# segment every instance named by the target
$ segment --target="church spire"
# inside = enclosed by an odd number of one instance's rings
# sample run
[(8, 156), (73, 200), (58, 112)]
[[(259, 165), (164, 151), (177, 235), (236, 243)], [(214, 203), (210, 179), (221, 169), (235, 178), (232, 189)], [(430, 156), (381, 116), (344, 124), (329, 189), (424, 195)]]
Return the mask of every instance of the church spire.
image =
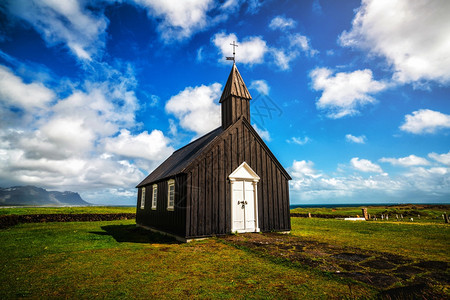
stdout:
[(220, 100), (222, 111), (222, 128), (225, 129), (231, 125), (235, 122), (242, 116), (246, 118), (250, 123), (250, 106), (249, 102), (252, 98), (234, 62), (229, 76), (221, 97)]

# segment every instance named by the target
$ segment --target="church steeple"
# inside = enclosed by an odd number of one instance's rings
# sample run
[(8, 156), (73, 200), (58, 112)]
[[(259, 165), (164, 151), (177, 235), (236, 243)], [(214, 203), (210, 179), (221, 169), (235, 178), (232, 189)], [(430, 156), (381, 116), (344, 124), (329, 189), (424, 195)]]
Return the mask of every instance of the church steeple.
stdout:
[(222, 115), (222, 128), (225, 129), (236, 122), (243, 115), (250, 123), (250, 106), (249, 102), (252, 98), (235, 64), (233, 62), (233, 66), (223, 91), (222, 95), (220, 99)]

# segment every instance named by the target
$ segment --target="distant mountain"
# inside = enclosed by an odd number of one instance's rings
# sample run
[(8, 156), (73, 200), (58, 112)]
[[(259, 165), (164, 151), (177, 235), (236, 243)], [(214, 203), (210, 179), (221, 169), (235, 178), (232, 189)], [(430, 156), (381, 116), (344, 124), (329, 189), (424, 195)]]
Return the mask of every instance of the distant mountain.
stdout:
[(37, 206), (65, 206), (69, 205), (80, 206), (86, 206), (91, 204), (82, 199), (78, 193), (68, 191), (62, 192), (52, 191), (48, 191), (44, 189), (33, 186), (15, 186), (17, 187), (4, 188), (0, 188), (0, 206), (22, 206), (26, 205)]

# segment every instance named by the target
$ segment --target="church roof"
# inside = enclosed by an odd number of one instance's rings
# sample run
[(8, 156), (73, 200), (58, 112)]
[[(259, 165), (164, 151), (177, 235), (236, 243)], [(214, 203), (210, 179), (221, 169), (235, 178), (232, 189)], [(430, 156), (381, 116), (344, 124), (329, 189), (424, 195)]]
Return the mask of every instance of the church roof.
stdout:
[(252, 98), (239, 72), (235, 64), (233, 64), (233, 66), (225, 86), (222, 95), (220, 99), (220, 103), (224, 100), (230, 96), (234, 96), (249, 100), (252, 99)]
[(145, 185), (167, 178), (172, 177), (180, 173), (196, 158), (200, 155), (203, 151), (214, 139), (216, 137), (222, 133), (223, 131), (222, 127), (219, 127), (185, 146), (177, 150), (140, 183), (139, 183), (137, 187), (145, 186)]

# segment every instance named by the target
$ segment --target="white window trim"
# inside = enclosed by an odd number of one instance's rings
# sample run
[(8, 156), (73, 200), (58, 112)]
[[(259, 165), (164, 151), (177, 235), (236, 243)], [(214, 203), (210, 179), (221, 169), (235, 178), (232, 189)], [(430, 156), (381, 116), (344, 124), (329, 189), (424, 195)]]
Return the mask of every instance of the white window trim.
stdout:
[(145, 198), (146, 188), (144, 187), (142, 187), (141, 194), (141, 203), (140, 208), (143, 209), (145, 208)]
[[(175, 198), (175, 180), (172, 179), (168, 181), (167, 196), (167, 210), (172, 211), (174, 210)], [(173, 186), (173, 203), (171, 207), (170, 203), (170, 187)]]
[[(158, 209), (157, 208), (157, 184), (154, 184), (152, 188), (152, 205), (151, 209), (154, 210)], [(156, 196), (155, 194), (156, 191)]]

